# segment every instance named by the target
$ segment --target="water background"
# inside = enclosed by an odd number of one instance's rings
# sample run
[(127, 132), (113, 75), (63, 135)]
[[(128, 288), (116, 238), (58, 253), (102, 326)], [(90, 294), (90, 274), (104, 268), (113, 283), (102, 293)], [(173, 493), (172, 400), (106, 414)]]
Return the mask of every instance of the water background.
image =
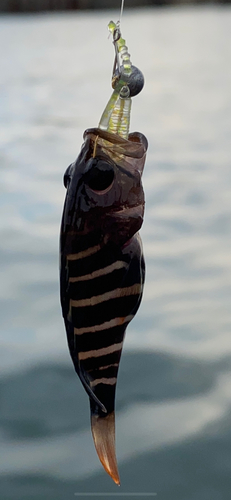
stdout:
[[(230, 150), (231, 138), (231, 11), (230, 6), (211, 6), (204, 7), (169, 7), (162, 9), (141, 9), (124, 13), (122, 27), (134, 64), (142, 69), (146, 82), (143, 92), (133, 99), (131, 129), (143, 132), (150, 142), (144, 177), (146, 197), (146, 215), (142, 235), (147, 266), (147, 277), (143, 302), (136, 317), (128, 328), (117, 390), (117, 452), (122, 485), (119, 492), (151, 492), (154, 498), (166, 500), (230, 500), (231, 480), (231, 258), (231, 225), (230, 210), (231, 188)], [(76, 498), (79, 492), (118, 492), (117, 488), (102, 470), (95, 453), (90, 433), (88, 399), (74, 373), (67, 349), (59, 302), (58, 275), (58, 250), (59, 228), (65, 191), (61, 181), (65, 169), (78, 155), (84, 130), (97, 125), (111, 92), (110, 83), (114, 49), (107, 37), (107, 24), (111, 18), (117, 21), (118, 11), (64, 13), (0, 17), (0, 142), (1, 196), (0, 243), (1, 265), (0, 311), (1, 317), (0, 440), (0, 489), (3, 500), (64, 500)]]

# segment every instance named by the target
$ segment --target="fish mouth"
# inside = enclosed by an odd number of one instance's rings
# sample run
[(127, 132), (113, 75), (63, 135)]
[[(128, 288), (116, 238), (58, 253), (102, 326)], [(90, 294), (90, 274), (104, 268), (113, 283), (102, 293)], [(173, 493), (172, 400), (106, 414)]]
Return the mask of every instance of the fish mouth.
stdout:
[(96, 146), (96, 156), (98, 153), (97, 148), (107, 156), (108, 156), (117, 164), (124, 164), (124, 157), (128, 165), (128, 169), (132, 171), (138, 170), (142, 173), (144, 166), (146, 154), (148, 146), (148, 142), (145, 136), (138, 132), (129, 133), (128, 139), (124, 139), (116, 134), (108, 132), (98, 128), (92, 128), (86, 130), (84, 134), (84, 141), (88, 137), (92, 143), (93, 151)]

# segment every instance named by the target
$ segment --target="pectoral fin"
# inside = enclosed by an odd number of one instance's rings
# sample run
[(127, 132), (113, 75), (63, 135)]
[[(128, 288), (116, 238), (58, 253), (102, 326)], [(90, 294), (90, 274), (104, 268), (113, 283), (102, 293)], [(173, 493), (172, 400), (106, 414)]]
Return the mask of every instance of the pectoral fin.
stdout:
[(91, 423), (92, 433), (96, 450), (99, 458), (103, 466), (106, 471), (111, 477), (117, 485), (120, 485), (120, 481), (115, 451), (115, 415), (113, 411), (106, 416), (102, 417), (94, 414), (91, 415)]

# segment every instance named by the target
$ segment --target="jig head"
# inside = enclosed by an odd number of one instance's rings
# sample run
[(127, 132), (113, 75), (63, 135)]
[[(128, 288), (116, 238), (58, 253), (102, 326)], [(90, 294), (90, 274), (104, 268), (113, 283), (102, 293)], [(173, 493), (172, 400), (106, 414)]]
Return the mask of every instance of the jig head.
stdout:
[(142, 72), (136, 67), (132, 65), (125, 40), (122, 38), (119, 23), (115, 24), (112, 20), (108, 26), (109, 30), (113, 37), (113, 42), (115, 49), (115, 58), (113, 67), (112, 82), (112, 87), (114, 90), (103, 113), (99, 123), (99, 128), (118, 135), (124, 139), (128, 138), (130, 122), (131, 104), (131, 98), (137, 95), (142, 90), (144, 83), (144, 78)]

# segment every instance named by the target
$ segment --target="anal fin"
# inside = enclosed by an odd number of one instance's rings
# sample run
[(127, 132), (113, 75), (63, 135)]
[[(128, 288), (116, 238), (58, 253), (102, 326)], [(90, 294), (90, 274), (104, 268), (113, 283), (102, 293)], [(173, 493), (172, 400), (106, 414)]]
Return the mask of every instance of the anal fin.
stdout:
[(91, 399), (95, 401), (95, 403), (99, 406), (103, 413), (107, 414), (107, 410), (103, 404), (97, 397), (86, 380), (83, 373), (82, 372), (80, 367), (78, 373), (78, 374), (81, 381), (87, 393)]

